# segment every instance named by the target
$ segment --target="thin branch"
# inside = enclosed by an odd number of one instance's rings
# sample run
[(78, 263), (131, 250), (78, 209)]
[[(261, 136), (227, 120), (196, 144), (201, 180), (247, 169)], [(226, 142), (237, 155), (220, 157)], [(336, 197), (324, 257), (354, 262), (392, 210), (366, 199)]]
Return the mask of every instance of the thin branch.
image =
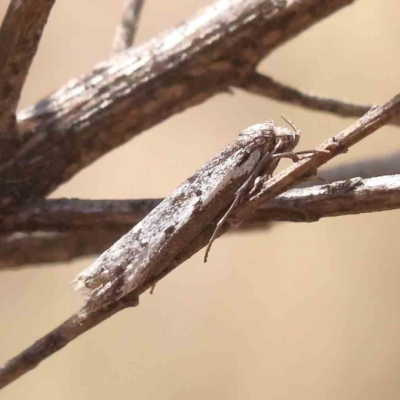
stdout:
[(306, 187), (320, 185), (322, 178), (325, 183), (351, 179), (355, 177), (370, 178), (388, 175), (395, 175), (400, 174), (400, 152), (397, 151), (389, 154), (385, 154), (374, 157), (358, 160), (354, 162), (349, 162), (337, 165), (333, 167), (323, 168), (318, 172), (318, 178), (313, 179), (303, 182), (296, 187)]
[[(24, 360), (22, 364), (20, 358), (13, 359), (6, 363), (0, 370), (0, 389), (14, 381), (38, 365), (42, 360), (43, 356), (47, 357), (65, 346), (83, 333), (94, 327), (116, 313), (130, 307), (137, 305), (137, 299), (128, 295), (119, 301), (101, 309), (93, 314), (84, 316), (76, 314), (74, 315), (57, 328), (39, 340), (29, 349), (25, 351), (23, 356)], [(4, 370), (8, 374), (1, 374)]]
[(309, 187), (290, 190), (259, 207), (257, 211), (245, 221), (242, 227), (248, 229), (252, 229), (257, 226), (264, 227), (266, 223), (274, 221), (295, 222), (315, 222), (322, 218), (369, 213), (398, 209), (400, 208), (400, 175), (390, 175), (364, 179), (358, 177), (343, 181), (334, 182), (330, 184)]
[(23, 87), (42, 35), (43, 30), (55, 0), (11, 0), (0, 29), (0, 145), (1, 149), (0, 156), (0, 160), (3, 161), (10, 158), (17, 146), (18, 140), (15, 123), (15, 114)]
[(28, 209), (22, 211), (17, 216), (6, 219), (0, 221), (0, 233), (47, 231), (60, 232), (73, 231), (80, 231), (123, 230), (127, 231), (135, 225), (162, 201), (161, 199), (117, 200), (91, 200), (69, 199), (51, 199), (40, 201)]
[[(328, 112), (343, 117), (360, 117), (366, 113), (374, 105), (363, 105), (316, 95), (302, 91), (277, 81), (267, 76), (254, 72), (238, 87), (245, 90), (250, 93), (269, 98), (282, 102), (288, 103), (313, 110)], [(392, 119), (391, 123), (400, 127), (400, 117)]]
[(144, 4), (144, 0), (124, 0), (124, 7), (120, 23), (117, 27), (112, 46), (114, 55), (122, 51), (127, 49), (133, 45), (135, 38), (142, 9)]
[[(334, 137), (329, 139), (317, 148), (317, 152), (308, 158), (302, 160), (287, 168), (272, 179), (265, 180), (259, 192), (248, 201), (241, 204), (235, 215), (239, 218), (248, 219), (253, 213), (260, 206), (311, 175), (322, 165), (334, 157), (348, 150), (348, 148), (378, 129), (400, 112), (400, 95), (382, 106), (375, 108), (350, 127)], [(104, 319), (103, 315), (107, 312), (107, 318), (120, 309), (114, 303), (104, 308), (93, 312), (79, 313), (8, 362), (0, 370), (0, 387), (4, 387), (36, 366), (42, 361), (63, 347), (85, 331)], [(141, 285), (129, 293), (130, 299), (134, 299), (207, 244), (219, 216), (216, 215), (213, 223), (198, 234), (191, 242), (175, 243), (178, 248), (174, 249), (175, 257), (161, 267), (159, 273), (148, 275)], [(152, 236), (148, 236), (148, 240), (152, 240)], [(125, 248), (125, 252), (129, 249)]]
[(47, 265), (50, 263), (63, 263), (74, 260), (79, 257), (98, 255), (109, 247), (124, 234), (130, 229), (125, 229), (115, 229), (92, 231), (81, 231), (70, 233), (50, 232), (16, 233), (0, 237), (0, 270), (22, 268), (33, 264), (37, 265), (40, 264)]
[[(64, 215), (60, 216), (56, 211), (50, 218), (50, 225), (46, 220), (54, 202), (50, 199), (41, 218), (34, 219), (38, 226), (49, 226), (59, 219), (62, 226), (72, 230), (64, 233), (49, 232), (19, 233), (0, 237), (0, 269), (15, 269), (32, 265), (70, 261), (79, 257), (98, 255), (108, 248), (137, 222), (126, 210), (141, 204), (140, 200), (131, 201), (127, 200), (105, 201), (82, 201), (80, 209), (72, 209), (67, 213), (76, 224), (65, 224)], [(278, 221), (289, 222), (314, 222), (322, 218), (376, 212), (400, 208), (400, 174), (366, 179), (357, 178), (306, 188), (290, 190), (262, 206), (238, 227), (239, 230), (265, 229), (270, 227), (270, 223)], [(144, 200), (141, 206), (143, 212), (152, 201)], [(69, 209), (69, 200), (56, 200), (56, 202), (65, 202), (63, 209)], [(93, 230), (102, 226), (102, 220), (109, 229)], [(97, 210), (95, 219), (90, 213), (93, 208)], [(139, 216), (136, 209), (133, 214)], [(27, 222), (27, 228), (33, 226)], [(85, 210), (90, 210), (88, 216)], [(90, 230), (81, 230), (85, 227)]]
[(6, 215), (45, 196), (79, 171), (109, 151), (149, 128), (178, 113), (208, 99), (240, 81), (253, 71), (260, 60), (278, 47), (343, 6), (350, 4), (354, 0), (300, 0), (288, 2), (281, 0), (220, 0), (181, 25), (138, 47), (129, 49), (100, 64), (84, 76), (71, 82), (33, 107), (19, 114), (20, 129), (25, 132), (24, 142), (14, 159), (0, 168), (0, 214)]

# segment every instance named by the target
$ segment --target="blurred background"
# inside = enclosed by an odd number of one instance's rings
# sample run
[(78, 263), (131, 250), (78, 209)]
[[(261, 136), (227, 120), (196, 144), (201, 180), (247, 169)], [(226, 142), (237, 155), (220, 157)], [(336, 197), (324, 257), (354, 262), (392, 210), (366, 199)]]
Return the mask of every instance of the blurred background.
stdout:
[[(399, 247), (395, 244), (399, 234), (400, 212), (393, 211), (368, 215), (333, 218), (310, 224), (277, 224), (267, 231), (226, 235), (215, 243), (208, 263), (204, 265), (202, 251), (158, 284), (154, 295), (143, 294), (139, 308), (122, 312), (79, 338), (2, 392), (1, 399), (32, 399), (75, 400), (120, 398), (151, 399), (256, 399), (260, 398), (308, 400), (400, 398), (400, 324), (398, 314), (400, 299)], [(300, 149), (309, 149), (349, 125), (351, 121), (295, 108), (236, 91), (234, 96), (224, 94), (172, 118), (114, 151), (83, 171), (55, 192), (52, 197), (108, 198), (121, 199), (165, 196), (195, 170), (234, 138), (244, 127), (284, 114), (303, 130)], [(399, 23), (400, 3), (395, 0), (359, 0), (308, 31), (275, 52), (260, 65), (260, 70), (295, 86), (322, 94), (364, 102), (382, 103), (397, 93), (400, 80)], [(24, 91), (21, 108), (29, 105), (109, 56), (115, 27), (122, 11), (122, 0), (57, 0)], [(49, 265), (0, 273), (0, 363), (4, 362), (60, 323), (77, 310), (82, 300), (71, 290), (70, 281), (93, 260), (88, 258), (67, 264)], [(209, 0), (175, 0), (167, 2), (146, 0), (136, 43), (140, 43), (188, 17)], [(385, 127), (330, 165), (389, 153), (400, 148), (400, 129)], [(5, 12), (8, 1), (0, 0), (1, 13)]]

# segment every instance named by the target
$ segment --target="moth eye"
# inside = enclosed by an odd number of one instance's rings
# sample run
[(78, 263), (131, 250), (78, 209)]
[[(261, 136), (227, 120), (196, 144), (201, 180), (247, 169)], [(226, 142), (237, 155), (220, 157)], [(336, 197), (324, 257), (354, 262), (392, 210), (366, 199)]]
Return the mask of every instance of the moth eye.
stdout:
[(104, 285), (107, 281), (106, 277), (100, 275), (93, 277), (89, 277), (85, 278), (83, 282), (85, 287), (89, 289), (93, 289)]
[(84, 281), (84, 285), (86, 288), (90, 288), (91, 286), (91, 281), (87, 280)]

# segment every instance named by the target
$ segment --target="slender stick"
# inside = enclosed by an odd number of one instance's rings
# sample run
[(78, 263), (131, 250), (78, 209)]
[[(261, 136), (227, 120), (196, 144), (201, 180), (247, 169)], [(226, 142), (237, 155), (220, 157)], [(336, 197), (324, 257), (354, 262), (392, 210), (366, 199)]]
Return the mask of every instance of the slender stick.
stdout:
[(262, 228), (269, 222), (275, 221), (294, 222), (315, 222), (322, 218), (369, 213), (396, 209), (400, 209), (400, 175), (390, 175), (364, 179), (357, 177), (328, 184), (290, 190), (280, 195), (259, 208), (252, 216), (245, 220), (241, 228), (246, 229)]
[(0, 161), (3, 162), (13, 155), (19, 140), (16, 130), (15, 121), (15, 114), (20, 97), (27, 75), (41, 39), (43, 30), (55, 0), (11, 0), (0, 29), (0, 123)]
[[(360, 117), (370, 110), (373, 105), (364, 105), (331, 98), (318, 96), (311, 93), (305, 92), (284, 84), (260, 73), (254, 72), (239, 87), (251, 93), (261, 96), (266, 97), (282, 102), (288, 103), (313, 110), (328, 112), (343, 117)], [(400, 118), (394, 118), (390, 123), (394, 125), (400, 126)]]
[(130, 228), (120, 229), (113, 229), (90, 231), (79, 231), (62, 233), (60, 232), (48, 232), (16, 233), (5, 236), (0, 236), (0, 270), (10, 269), (15, 270), (25, 267), (34, 265), (38, 266), (49, 265), (49, 263), (61, 263), (58, 265), (64, 265), (68, 262), (80, 257), (91, 256), (100, 254), (108, 248), (123, 235), (128, 232)]
[(37, 202), (29, 208), (22, 211), (14, 217), (6, 218), (0, 221), (0, 233), (25, 232), (33, 232), (37, 231), (50, 232), (85, 231), (116, 230), (128, 230), (143, 218), (164, 199), (115, 200), (92, 200), (70, 199), (45, 199)]
[(124, 7), (121, 20), (118, 26), (117, 25), (112, 47), (114, 55), (115, 54), (127, 49), (133, 45), (138, 27), (140, 17), (142, 9), (144, 4), (144, 0), (124, 0)]
[(60, 350), (69, 343), (83, 333), (94, 327), (116, 313), (126, 308), (138, 305), (137, 298), (126, 297), (115, 303), (109, 305), (89, 315), (83, 316), (79, 314), (75, 314), (58, 327), (33, 344), (32, 346), (15, 358), (3, 365), (0, 370), (0, 389), (17, 379), (37, 366), (43, 359)]

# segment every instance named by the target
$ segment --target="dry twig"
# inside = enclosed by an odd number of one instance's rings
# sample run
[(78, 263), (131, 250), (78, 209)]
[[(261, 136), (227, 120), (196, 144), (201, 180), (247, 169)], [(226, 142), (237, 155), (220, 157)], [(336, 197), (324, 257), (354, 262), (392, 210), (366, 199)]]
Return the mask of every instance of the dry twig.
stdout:
[(324, 185), (314, 186), (306, 188), (296, 188), (286, 192), (258, 208), (254, 214), (244, 221), (242, 228), (253, 228), (257, 226), (262, 228), (267, 223), (274, 221), (297, 222), (315, 222), (322, 218), (376, 212), (396, 209), (400, 208), (400, 175), (390, 175), (364, 179), (357, 177)]
[(18, 136), (15, 128), (15, 114), (22, 90), (32, 62), (37, 50), (42, 34), (43, 29), (46, 23), (51, 10), (56, 0), (11, 0), (0, 29), (0, 149), (0, 161), (4, 162), (13, 155), (18, 143)]
[[(318, 111), (328, 112), (341, 117), (360, 117), (369, 111), (373, 105), (363, 105), (316, 95), (302, 91), (277, 81), (268, 76), (255, 72), (241, 84), (240, 88), (257, 95), (270, 98), (279, 101)], [(400, 118), (396, 117), (390, 123), (399, 126), (400, 124)]]
[(129, 230), (143, 218), (163, 200), (161, 199), (117, 200), (91, 200), (69, 199), (51, 199), (39, 201), (33, 206), (19, 213), (16, 217), (6, 218), (0, 221), (0, 233), (45, 231), (49, 232), (84, 231), (107, 230)]
[[(234, 216), (244, 220), (249, 218), (257, 208), (315, 172), (319, 167), (334, 157), (348, 150), (348, 148), (364, 138), (382, 126), (400, 112), (400, 95), (385, 104), (374, 109), (350, 127), (339, 134), (329, 139), (317, 148), (317, 152), (308, 158), (304, 159), (289, 167), (271, 179), (264, 181), (260, 190), (248, 201), (240, 204)], [(4, 387), (39, 364), (43, 360), (63, 347), (85, 331), (121, 309), (121, 302), (124, 298), (117, 302), (96, 310), (92, 313), (78, 313), (60, 326), (4, 365), (0, 372), (0, 387)], [(133, 300), (180, 264), (206, 245), (218, 220), (216, 215), (215, 222), (198, 234), (195, 239), (189, 243), (184, 243), (176, 252), (176, 256), (155, 275), (150, 276), (135, 290), (129, 294), (129, 299)]]
[(69, 232), (65, 233), (55, 232), (35, 232), (27, 233), (19, 232), (11, 234), (7, 236), (0, 236), (0, 270), (19, 269), (31, 265), (47, 265), (50, 263), (62, 263), (63, 266), (67, 262), (80, 257), (98, 255), (109, 247), (130, 229), (125, 229), (114, 229), (90, 231)]
[(123, 309), (137, 305), (137, 298), (127, 296), (116, 303), (104, 308), (93, 314), (84, 316), (76, 314), (67, 320), (57, 328), (35, 343), (30, 349), (25, 352), (23, 364), (20, 359), (14, 359), (9, 361), (5, 366), (0, 369), (0, 389), (18, 378), (30, 370), (36, 367), (42, 357), (46, 358), (55, 352), (61, 349), (81, 334), (87, 331)]
[(124, 7), (122, 17), (119, 25), (117, 26), (116, 31), (114, 38), (112, 47), (115, 54), (127, 49), (133, 45), (135, 38), (142, 9), (144, 4), (144, 0), (124, 0)]

